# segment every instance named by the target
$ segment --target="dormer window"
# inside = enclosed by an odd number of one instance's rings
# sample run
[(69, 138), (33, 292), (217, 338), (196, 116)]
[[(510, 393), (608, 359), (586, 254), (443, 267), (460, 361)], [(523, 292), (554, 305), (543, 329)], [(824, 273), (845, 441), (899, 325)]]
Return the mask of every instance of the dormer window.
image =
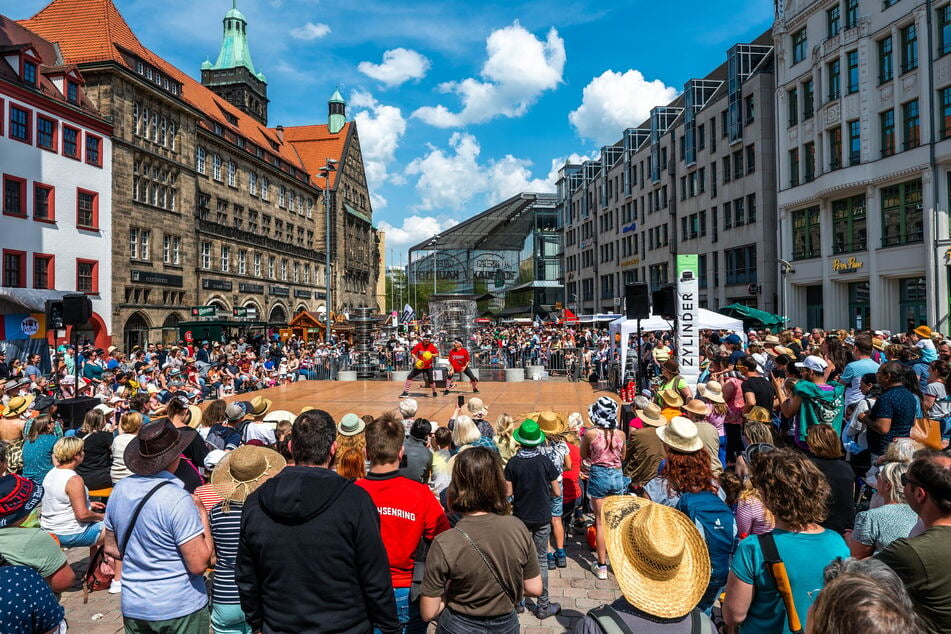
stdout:
[(37, 83), (37, 66), (34, 62), (24, 59), (22, 63), (22, 77), (23, 81), (35, 87)]
[(78, 84), (72, 81), (66, 81), (67, 86), (66, 93), (67, 101), (74, 104), (78, 104), (79, 99)]

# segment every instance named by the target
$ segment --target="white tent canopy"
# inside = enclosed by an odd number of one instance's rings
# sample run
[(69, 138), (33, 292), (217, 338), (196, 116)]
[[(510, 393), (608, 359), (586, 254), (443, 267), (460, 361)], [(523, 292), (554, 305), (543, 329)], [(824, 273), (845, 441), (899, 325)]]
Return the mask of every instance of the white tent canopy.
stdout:
[[(725, 330), (734, 332), (745, 340), (743, 322), (739, 320), (706, 309), (700, 308), (697, 326), (698, 330)], [(612, 351), (615, 345), (615, 334), (621, 334), (620, 340), (623, 344), (620, 351), (621, 369), (626, 368), (627, 345), (628, 337), (632, 334), (636, 334), (639, 321), (622, 317), (608, 324), (611, 337)], [(642, 332), (676, 330), (675, 321), (666, 319), (652, 314), (648, 319), (639, 320)]]

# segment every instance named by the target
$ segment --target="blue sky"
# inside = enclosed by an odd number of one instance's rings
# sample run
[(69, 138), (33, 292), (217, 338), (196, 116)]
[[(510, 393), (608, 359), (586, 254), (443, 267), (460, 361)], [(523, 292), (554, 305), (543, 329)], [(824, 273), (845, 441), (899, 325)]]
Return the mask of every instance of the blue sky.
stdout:
[[(357, 120), (366, 159), (377, 224), (387, 230), (388, 258), (409, 246), (522, 190), (552, 191), (554, 168), (570, 156), (596, 156), (601, 146), (619, 139), (622, 128), (642, 122), (651, 107), (668, 102), (689, 78), (704, 75), (725, 60), (726, 48), (739, 41), (750, 41), (771, 25), (773, 6), (771, 0), (682, 0), (676, 3), (639, 0), (552, 2), (533, 0), (462, 2), (458, 0), (332, 2), (328, 0), (238, 0), (239, 9), (249, 18), (248, 33), (255, 67), (269, 79), (270, 126), (325, 122), (327, 99), (337, 84), (348, 101), (348, 116)], [(145, 45), (197, 79), (202, 61), (217, 57), (223, 14), (230, 8), (231, 0), (113, 0)], [(0, 0), (0, 13), (16, 18), (28, 17), (47, 4), (46, 0)]]

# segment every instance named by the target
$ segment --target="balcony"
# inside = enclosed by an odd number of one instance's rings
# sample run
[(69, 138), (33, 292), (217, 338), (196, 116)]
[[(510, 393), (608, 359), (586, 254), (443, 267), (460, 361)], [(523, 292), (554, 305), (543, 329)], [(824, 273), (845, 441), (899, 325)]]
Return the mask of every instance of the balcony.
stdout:
[(820, 252), (819, 248), (801, 248), (803, 249), (793, 250), (793, 260), (801, 260), (815, 258), (820, 256)]

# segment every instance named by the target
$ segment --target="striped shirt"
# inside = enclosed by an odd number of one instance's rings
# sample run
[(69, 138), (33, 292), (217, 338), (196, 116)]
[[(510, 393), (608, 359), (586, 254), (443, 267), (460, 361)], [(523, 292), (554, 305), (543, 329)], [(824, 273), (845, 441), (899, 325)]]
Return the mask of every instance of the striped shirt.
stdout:
[(235, 575), (236, 557), (239, 545), (240, 529), (243, 504), (232, 502), (228, 513), (223, 512), (223, 503), (219, 503), (213, 507), (209, 514), (210, 525), (217, 558), (212, 590), (213, 602), (218, 604), (235, 605), (240, 604), (238, 589), (235, 582)]

